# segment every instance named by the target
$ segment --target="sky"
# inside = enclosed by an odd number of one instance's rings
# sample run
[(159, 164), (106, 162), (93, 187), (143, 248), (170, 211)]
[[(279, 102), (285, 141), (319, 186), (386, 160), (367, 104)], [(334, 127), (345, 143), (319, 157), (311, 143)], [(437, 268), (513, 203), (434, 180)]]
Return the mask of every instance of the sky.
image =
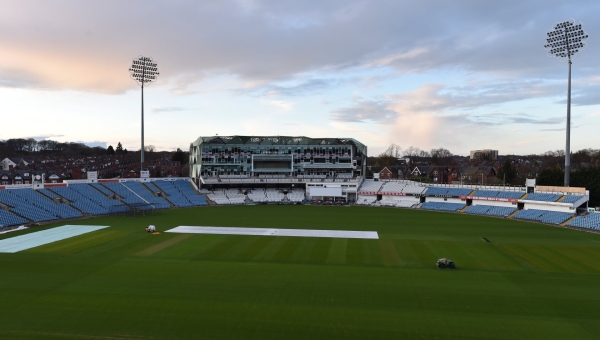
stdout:
[(573, 19), (580, 21), (589, 37), (587, 48), (578, 54), (572, 63), (572, 150), (600, 147), (600, 67), (597, 61), (600, 50), (600, 1), (519, 1), (445, 0), (395, 1), (372, 0), (314, 1), (223, 1), (114, 1), (2, 0), (0, 15), (0, 139), (21, 138), (49, 139), (64, 142), (82, 142), (92, 146), (122, 145), (129, 150), (140, 150), (141, 90), (127, 71), (133, 59), (141, 55), (153, 58), (160, 73), (157, 81), (144, 88), (145, 143), (161, 150), (189, 149), (189, 144), (201, 136), (228, 135), (268, 135), (355, 138), (368, 146), (370, 156), (382, 153), (390, 144), (427, 150), (443, 147), (458, 155), (467, 155), (470, 150), (492, 148), (503, 154), (537, 154), (565, 148), (568, 63), (548, 55), (544, 47), (546, 34), (558, 22)]

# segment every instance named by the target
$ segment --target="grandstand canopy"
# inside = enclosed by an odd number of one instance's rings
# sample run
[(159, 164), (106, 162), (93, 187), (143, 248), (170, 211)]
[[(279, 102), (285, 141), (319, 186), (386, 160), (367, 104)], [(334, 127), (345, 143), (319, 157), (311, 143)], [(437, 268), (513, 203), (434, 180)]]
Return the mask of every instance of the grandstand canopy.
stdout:
[(303, 136), (242, 136), (236, 135), (234, 136), (223, 136), (201, 137), (191, 144), (191, 146), (197, 146), (201, 144), (223, 144), (246, 145), (284, 145), (288, 146), (295, 145), (345, 145), (347, 144), (354, 145), (364, 154), (366, 154), (366, 146), (363, 144), (352, 138), (311, 138)]

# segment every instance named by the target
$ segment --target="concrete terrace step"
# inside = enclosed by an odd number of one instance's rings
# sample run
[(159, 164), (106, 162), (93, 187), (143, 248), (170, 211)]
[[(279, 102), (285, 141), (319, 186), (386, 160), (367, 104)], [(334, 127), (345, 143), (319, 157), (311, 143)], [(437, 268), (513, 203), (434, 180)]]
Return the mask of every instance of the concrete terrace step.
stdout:
[(521, 210), (516, 209), (518, 210), (516, 210), (508, 216), (506, 217), (509, 219), (513, 219), (511, 218)]
[(560, 224), (562, 226), (566, 226), (567, 222), (568, 223), (577, 217), (579, 215), (575, 215), (571, 217), (567, 220)]

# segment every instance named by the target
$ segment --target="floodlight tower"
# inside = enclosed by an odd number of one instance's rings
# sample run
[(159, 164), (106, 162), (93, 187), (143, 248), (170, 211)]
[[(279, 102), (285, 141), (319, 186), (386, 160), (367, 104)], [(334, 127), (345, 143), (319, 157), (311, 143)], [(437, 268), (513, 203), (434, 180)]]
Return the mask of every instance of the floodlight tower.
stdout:
[[(156, 81), (159, 74), (156, 63), (151, 58), (140, 56), (134, 60), (129, 70), (131, 78), (135, 80), (141, 87), (141, 171), (143, 171), (144, 169), (144, 90), (144, 86), (148, 86), (151, 82)], [(141, 172), (140, 173), (141, 178)]]
[(566, 187), (570, 186), (570, 149), (571, 93), (571, 70), (572, 60), (578, 52), (583, 50), (586, 46), (586, 41), (589, 37), (584, 31), (582, 27), (582, 23), (571, 19), (566, 21), (555, 24), (554, 28), (547, 32), (547, 42), (544, 46), (548, 51), (549, 55), (560, 59), (568, 61), (568, 87), (567, 110), (566, 135), (565, 166), (564, 184)]

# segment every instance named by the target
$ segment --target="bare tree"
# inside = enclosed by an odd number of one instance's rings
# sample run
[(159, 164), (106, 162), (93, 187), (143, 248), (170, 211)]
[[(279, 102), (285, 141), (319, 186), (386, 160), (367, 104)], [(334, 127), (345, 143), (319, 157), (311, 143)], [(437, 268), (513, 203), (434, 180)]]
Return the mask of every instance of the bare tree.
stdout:
[(401, 157), (402, 155), (402, 147), (398, 145), (394, 144), (390, 144), (390, 145), (386, 150), (385, 152), (380, 155), (381, 156), (386, 156), (393, 157), (397, 159)]
[(404, 156), (410, 157), (419, 156), (422, 150), (416, 147), (411, 146), (404, 150)]

